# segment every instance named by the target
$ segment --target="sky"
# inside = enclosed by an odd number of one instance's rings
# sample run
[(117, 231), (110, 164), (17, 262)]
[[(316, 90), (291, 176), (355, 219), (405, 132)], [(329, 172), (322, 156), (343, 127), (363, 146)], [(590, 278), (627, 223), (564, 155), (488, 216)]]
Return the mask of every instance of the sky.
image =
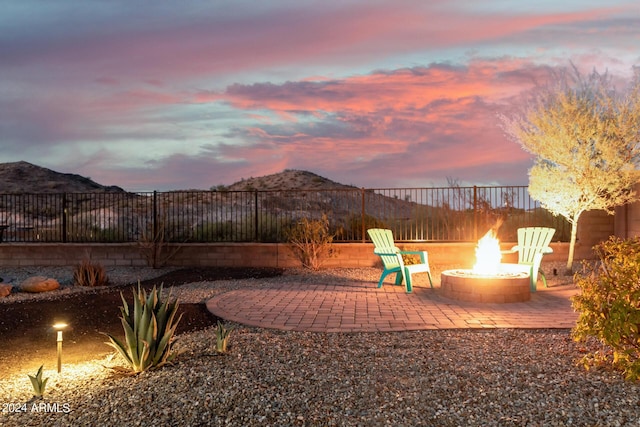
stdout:
[(640, 3), (636, 0), (562, 0), (527, 2), (519, 0), (273, 0), (87, 1), (69, 0), (0, 0), (0, 163), (25, 161), (60, 172), (81, 174), (103, 185), (117, 185), (129, 191), (205, 189), (291, 169), (306, 170), (344, 184), (367, 188), (442, 187), (453, 181), (463, 185), (526, 185), (533, 157), (505, 135), (497, 115), (513, 113), (528, 91), (545, 82), (556, 68), (574, 66), (587, 73), (594, 69), (627, 79), (640, 62)]

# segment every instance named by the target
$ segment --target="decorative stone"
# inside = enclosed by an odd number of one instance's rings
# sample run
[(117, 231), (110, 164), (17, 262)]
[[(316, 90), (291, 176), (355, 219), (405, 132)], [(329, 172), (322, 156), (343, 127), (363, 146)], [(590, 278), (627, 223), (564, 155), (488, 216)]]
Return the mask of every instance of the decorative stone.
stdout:
[(43, 276), (35, 276), (26, 279), (21, 283), (20, 290), (23, 292), (28, 292), (32, 293), (45, 292), (55, 290), (59, 288), (60, 286), (59, 282), (55, 279), (51, 278), (47, 278)]
[(4, 284), (0, 284), (0, 297), (4, 297), (8, 296), (11, 292), (13, 287), (12, 285)]

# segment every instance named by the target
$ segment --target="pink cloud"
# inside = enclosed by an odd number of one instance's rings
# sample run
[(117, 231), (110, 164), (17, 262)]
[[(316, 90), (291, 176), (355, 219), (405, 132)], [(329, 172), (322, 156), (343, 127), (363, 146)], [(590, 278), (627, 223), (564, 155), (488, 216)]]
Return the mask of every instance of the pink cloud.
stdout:
[(260, 159), (278, 159), (278, 164), (310, 166), (338, 174), (345, 164), (352, 168), (375, 164), (366, 177), (367, 182), (376, 181), (374, 175), (394, 176), (398, 181), (408, 180), (417, 173), (434, 180), (457, 174), (467, 179), (474, 179), (466, 174), (465, 170), (484, 171), (485, 176), (476, 178), (491, 182), (511, 179), (523, 183), (526, 177), (526, 168), (519, 170), (518, 176), (504, 177), (491, 176), (491, 169), (501, 164), (517, 162), (524, 164), (530, 162), (530, 157), (515, 144), (506, 139), (497, 125), (496, 113), (511, 99), (524, 90), (533, 87), (534, 82), (548, 77), (548, 69), (521, 62), (522, 61), (474, 61), (467, 67), (434, 66), (400, 70), (340, 80), (313, 82), (289, 82), (282, 85), (267, 84), (235, 85), (219, 97), (238, 109), (269, 111), (285, 118), (285, 113), (294, 117), (275, 124), (257, 122), (252, 126), (240, 131), (240, 138), (253, 143), (241, 146), (224, 146), (225, 157), (247, 159), (251, 164), (260, 163)]
[(211, 78), (239, 72), (298, 64), (322, 64), (329, 60), (346, 64), (356, 64), (384, 56), (435, 48), (439, 49), (460, 45), (482, 43), (491, 40), (507, 40), (519, 34), (553, 25), (573, 25), (609, 16), (623, 9), (616, 7), (604, 7), (575, 12), (549, 14), (508, 12), (485, 14), (446, 7), (438, 3), (411, 2), (378, 3), (364, 2), (339, 5), (276, 7), (261, 14), (230, 17), (224, 14), (203, 14), (188, 19), (177, 12), (175, 16), (163, 16), (154, 11), (149, 11), (150, 16), (143, 19), (139, 16), (119, 16), (112, 31), (93, 31), (89, 28), (58, 28), (48, 37), (45, 46), (32, 44), (16, 45), (3, 60), (7, 63), (65, 69), (70, 77), (96, 72), (95, 78), (123, 81), (158, 81)]
[[(581, 67), (590, 68), (613, 56), (596, 48), (615, 45), (616, 51), (635, 52), (638, 38), (632, 21), (618, 18), (629, 10), (618, 7), (601, 7), (563, 13), (506, 11), (481, 14), (481, 2), (464, 10), (455, 3), (415, 1), (321, 3), (310, 5), (271, 5), (246, 11), (209, 11), (205, 4), (199, 12), (161, 7), (133, 13), (114, 11), (111, 17), (73, 15), (77, 22), (56, 18), (66, 24), (30, 29), (12, 43), (0, 41), (3, 56), (0, 72), (8, 94), (0, 102), (0, 134), (5, 148), (32, 147), (38, 153), (63, 152), (65, 143), (91, 152), (89, 176), (98, 177), (96, 165), (103, 164), (105, 182), (127, 187), (126, 180), (137, 186), (205, 187), (287, 168), (304, 168), (361, 185), (383, 185), (393, 175), (398, 185), (423, 177), (425, 183), (452, 176), (471, 181), (525, 182), (529, 156), (500, 133), (495, 115), (525, 91), (548, 78), (549, 67), (566, 64), (565, 48)], [(179, 140), (174, 149), (146, 157), (152, 160), (136, 169), (117, 165), (127, 160), (127, 154), (110, 152), (110, 144), (138, 141), (142, 158)], [(72, 148), (70, 159), (85, 168), (78, 150)], [(438, 56), (449, 48), (456, 48), (455, 54)]]
[[(147, 181), (136, 176), (150, 176), (142, 171), (129, 171), (124, 175), (138, 186), (161, 186), (173, 182), (178, 189), (197, 178), (201, 188), (232, 183), (240, 178), (278, 172), (286, 168), (307, 169), (328, 177), (361, 186), (401, 186), (420, 181), (426, 186), (435, 182), (441, 185), (450, 177), (472, 183), (526, 184), (526, 171), (532, 159), (516, 144), (507, 140), (499, 128), (496, 114), (520, 93), (548, 76), (549, 69), (521, 61), (504, 59), (497, 61), (472, 61), (468, 67), (440, 65), (376, 73), (338, 80), (314, 82), (305, 81), (272, 84), (232, 85), (226, 92), (217, 95), (218, 101), (225, 101), (239, 112), (247, 111), (248, 124), (236, 127), (227, 137), (244, 143), (212, 143), (204, 147), (199, 155), (173, 155), (147, 166), (163, 171)], [(264, 120), (275, 115), (281, 119)]]

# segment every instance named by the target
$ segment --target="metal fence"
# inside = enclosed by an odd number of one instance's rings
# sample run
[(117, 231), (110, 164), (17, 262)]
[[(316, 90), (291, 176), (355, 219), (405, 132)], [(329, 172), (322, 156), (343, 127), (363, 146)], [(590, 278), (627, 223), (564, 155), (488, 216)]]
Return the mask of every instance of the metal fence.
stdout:
[(526, 186), (502, 186), (498, 187), (465, 187), (305, 190), (269, 191), (192, 191), (133, 193), (0, 194), (0, 236), (4, 241), (37, 242), (128, 242), (161, 240), (171, 242), (286, 242), (286, 230), (302, 218), (317, 219), (326, 214), (337, 242), (366, 241), (366, 228), (383, 227), (392, 229), (396, 240), (403, 242), (417, 241), (421, 242), (476, 241), (499, 220), (503, 222), (497, 234), (504, 241), (516, 241), (517, 228), (525, 226), (550, 226), (557, 229), (554, 240), (568, 241), (571, 226), (562, 218), (553, 216), (530, 197)]

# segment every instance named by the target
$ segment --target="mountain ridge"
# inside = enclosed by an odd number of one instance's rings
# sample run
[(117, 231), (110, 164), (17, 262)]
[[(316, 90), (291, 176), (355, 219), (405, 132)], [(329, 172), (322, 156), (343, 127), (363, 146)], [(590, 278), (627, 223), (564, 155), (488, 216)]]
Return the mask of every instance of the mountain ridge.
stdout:
[(62, 173), (24, 161), (0, 163), (0, 193), (51, 193), (74, 192), (126, 192), (122, 188), (115, 186), (108, 186), (102, 185), (90, 179), (77, 174), (67, 173)]
[(284, 171), (277, 173), (254, 178), (242, 179), (235, 183), (228, 186), (219, 186), (218, 189), (224, 189), (232, 191), (242, 191), (261, 190), (265, 191), (286, 190), (312, 190), (335, 189), (352, 189), (356, 187), (339, 183), (311, 172), (303, 170), (285, 169)]
[[(105, 192), (127, 192), (120, 187), (113, 185), (104, 185), (77, 174), (59, 172), (24, 161), (0, 163), (0, 193), (53, 193), (74, 192), (78, 193)], [(282, 172), (256, 177), (244, 178), (230, 185), (219, 185), (210, 189), (217, 191), (252, 191), (303, 190), (352, 189), (356, 187), (339, 183), (309, 171), (290, 169), (286, 169)]]

